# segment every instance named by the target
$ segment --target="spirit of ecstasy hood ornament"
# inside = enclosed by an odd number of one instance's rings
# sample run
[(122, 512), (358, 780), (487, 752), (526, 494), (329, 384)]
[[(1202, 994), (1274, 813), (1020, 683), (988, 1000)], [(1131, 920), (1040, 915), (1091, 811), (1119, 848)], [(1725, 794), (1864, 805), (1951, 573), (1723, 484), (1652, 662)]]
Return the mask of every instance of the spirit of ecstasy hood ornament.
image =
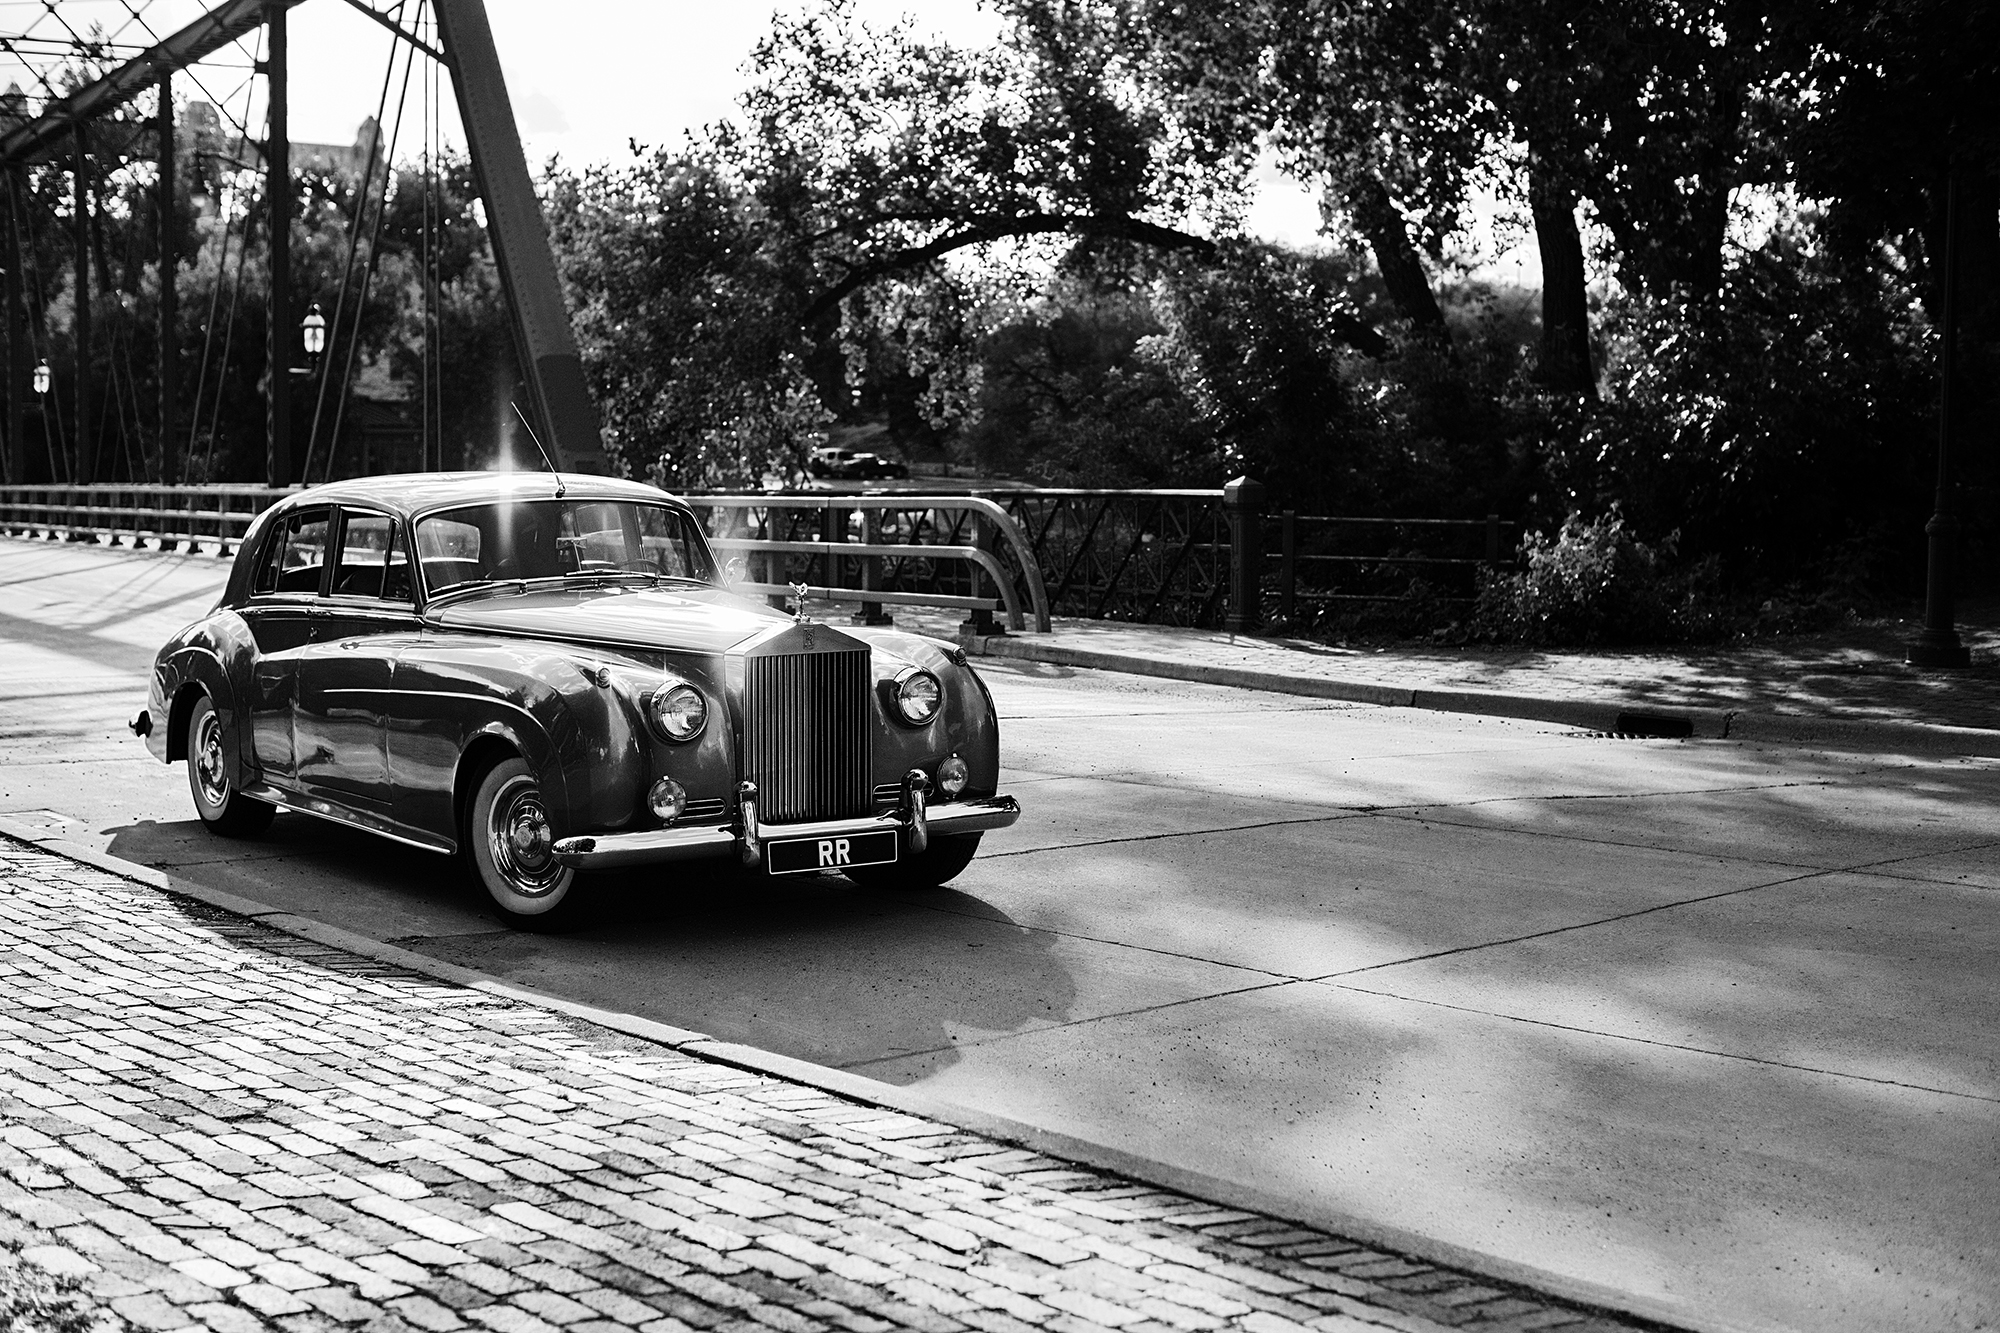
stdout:
[(809, 590), (809, 585), (802, 583), (790, 583), (791, 595), (788, 599), (791, 605), (791, 610), (795, 621), (803, 623), (806, 619), (804, 614), (806, 601)]

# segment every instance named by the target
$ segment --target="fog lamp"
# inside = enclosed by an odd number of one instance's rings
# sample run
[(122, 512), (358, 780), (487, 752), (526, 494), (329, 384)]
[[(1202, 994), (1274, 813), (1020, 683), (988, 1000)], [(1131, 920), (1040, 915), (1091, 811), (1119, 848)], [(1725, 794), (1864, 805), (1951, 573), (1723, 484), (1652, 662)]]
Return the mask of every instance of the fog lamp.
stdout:
[(707, 701), (698, 689), (684, 681), (674, 681), (662, 686), (651, 695), (647, 712), (653, 725), (662, 737), (673, 742), (684, 742), (692, 739), (702, 731), (707, 717)]
[(969, 765), (959, 756), (953, 753), (940, 764), (937, 777), (939, 787), (947, 797), (955, 797), (964, 790), (969, 780)]
[(684, 811), (687, 803), (687, 793), (680, 783), (669, 777), (663, 777), (652, 786), (648, 799), (649, 807), (653, 815), (663, 823), (671, 823), (678, 819)]

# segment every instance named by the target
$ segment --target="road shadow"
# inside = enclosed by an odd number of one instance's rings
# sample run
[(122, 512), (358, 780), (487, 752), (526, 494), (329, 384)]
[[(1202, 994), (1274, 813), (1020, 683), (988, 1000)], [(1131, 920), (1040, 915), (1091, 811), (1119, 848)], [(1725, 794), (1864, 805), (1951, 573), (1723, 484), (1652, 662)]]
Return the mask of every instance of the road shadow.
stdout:
[(525, 933), (503, 924), (459, 862), (307, 816), (286, 814), (256, 839), (219, 839), (194, 820), (134, 823), (105, 830), (111, 854), (167, 872), (178, 881), (318, 920), (528, 988), (823, 1064), (845, 1066), (918, 1053), (936, 1053), (932, 1069), (952, 1063), (954, 1041), (1067, 1022), (1076, 999), (1077, 983), (1053, 953), (1055, 934), (1021, 926), (988, 902), (951, 888), (900, 895), (865, 889), (834, 873), (770, 879), (720, 863), (582, 877), (578, 911), (560, 933)]
[(1077, 983), (1054, 953), (1055, 934), (1021, 926), (988, 902), (948, 888), (921, 894), (890, 894), (862, 888), (833, 873), (770, 879), (718, 865), (594, 877), (579, 884), (589, 896), (574, 926), (558, 936), (496, 931), (460, 938), (398, 939), (397, 944), (522, 984), (821, 1064), (843, 1067), (922, 1052), (937, 1052), (948, 1065), (956, 1041), (1066, 1022), (1076, 1001)]

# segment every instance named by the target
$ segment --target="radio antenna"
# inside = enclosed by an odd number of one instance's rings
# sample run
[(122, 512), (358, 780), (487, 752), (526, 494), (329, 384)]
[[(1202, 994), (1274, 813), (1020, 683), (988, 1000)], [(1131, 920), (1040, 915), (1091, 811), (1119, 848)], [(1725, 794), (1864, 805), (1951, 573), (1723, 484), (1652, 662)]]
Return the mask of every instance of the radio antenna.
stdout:
[(555, 498), (562, 499), (566, 493), (566, 486), (558, 469), (537, 435), (532, 425), (516, 400), (510, 403), (528, 435), (556, 480)]

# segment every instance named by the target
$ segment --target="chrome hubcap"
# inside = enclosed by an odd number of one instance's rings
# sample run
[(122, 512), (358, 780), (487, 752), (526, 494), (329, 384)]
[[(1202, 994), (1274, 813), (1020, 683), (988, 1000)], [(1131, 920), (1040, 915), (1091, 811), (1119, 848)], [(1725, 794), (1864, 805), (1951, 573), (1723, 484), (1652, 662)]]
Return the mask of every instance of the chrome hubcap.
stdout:
[(529, 897), (540, 897), (558, 887), (564, 868), (553, 857), (553, 831), (537, 789), (525, 778), (506, 786), (493, 804), (488, 833), (494, 864), (516, 892)]
[(222, 748), (220, 719), (211, 711), (202, 721), (195, 748), (194, 767), (200, 794), (205, 804), (219, 808), (226, 803), (229, 793)]

